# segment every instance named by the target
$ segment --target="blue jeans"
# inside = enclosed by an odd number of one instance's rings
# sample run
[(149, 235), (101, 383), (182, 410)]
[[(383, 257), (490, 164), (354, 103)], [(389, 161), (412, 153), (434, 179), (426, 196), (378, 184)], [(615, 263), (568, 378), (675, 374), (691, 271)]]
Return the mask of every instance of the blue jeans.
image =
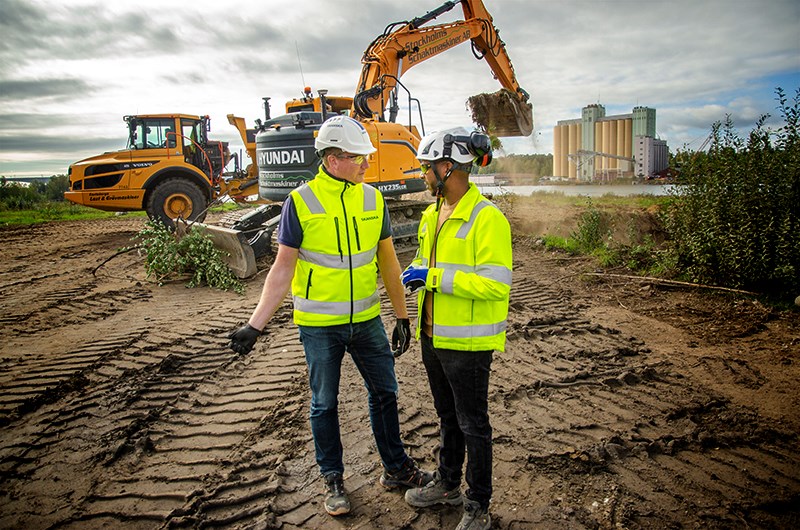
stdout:
[(312, 393), (310, 415), (310, 420), (316, 455), (316, 460), (323, 476), (333, 472), (344, 473), (338, 409), (338, 396), (342, 362), (345, 352), (349, 352), (364, 381), (367, 390), (371, 427), (383, 465), (389, 472), (395, 472), (405, 464), (407, 457), (400, 436), (397, 402), (398, 387), (394, 369), (394, 358), (380, 316), (365, 322), (322, 327), (299, 326), (300, 337), (304, 347), (309, 373), (309, 380)]
[(488, 509), (492, 493), (492, 432), (488, 412), (488, 387), (492, 350), (473, 352), (434, 348), (431, 339), (422, 332), (421, 336), (422, 358), (427, 373), (436, 411), (440, 419), (440, 446), (438, 470), (446, 486), (450, 489), (460, 486), (465, 455), (467, 455), (466, 480), (468, 486), (467, 497)]

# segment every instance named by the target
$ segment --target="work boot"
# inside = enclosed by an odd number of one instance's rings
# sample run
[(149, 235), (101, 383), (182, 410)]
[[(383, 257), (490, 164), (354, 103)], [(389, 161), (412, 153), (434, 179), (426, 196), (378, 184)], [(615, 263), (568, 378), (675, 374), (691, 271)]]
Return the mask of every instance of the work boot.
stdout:
[(491, 520), (487, 509), (481, 508), (479, 503), (468, 498), (464, 499), (464, 515), (455, 530), (489, 530), (491, 527)]
[(433, 474), (422, 470), (418, 467), (415, 461), (409, 457), (401, 468), (392, 474), (385, 469), (380, 478), (380, 484), (389, 490), (398, 487), (403, 487), (410, 488), (423, 486), (433, 480)]
[(449, 489), (441, 478), (440, 474), (436, 472), (433, 480), (423, 487), (419, 488), (413, 488), (406, 491), (405, 496), (405, 500), (409, 505), (420, 508), (428, 507), (437, 504), (442, 504), (457, 505), (462, 504), (463, 500), (459, 486)]
[(349, 513), (351, 509), (351, 505), (344, 487), (342, 473), (334, 472), (324, 476), (326, 486), (324, 506), (328, 514), (335, 516)]

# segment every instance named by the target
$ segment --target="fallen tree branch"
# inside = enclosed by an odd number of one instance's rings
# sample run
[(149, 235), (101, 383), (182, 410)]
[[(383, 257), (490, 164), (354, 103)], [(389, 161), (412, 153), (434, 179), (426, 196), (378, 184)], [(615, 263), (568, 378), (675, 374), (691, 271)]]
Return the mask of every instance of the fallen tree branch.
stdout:
[(135, 246), (124, 248), (120, 250), (105, 260), (92, 270), (92, 275), (95, 276), (98, 270), (107, 263), (114, 258), (118, 256), (134, 250), (138, 250), (142, 245), (135, 245)]
[(642, 281), (652, 283), (668, 285), (684, 286), (717, 290), (760, 296), (760, 293), (737, 289), (686, 282), (650, 277), (629, 275), (625, 275), (609, 273), (594, 273), (586, 272), (580, 274), (585, 275), (603, 277), (612, 277), (633, 280)]

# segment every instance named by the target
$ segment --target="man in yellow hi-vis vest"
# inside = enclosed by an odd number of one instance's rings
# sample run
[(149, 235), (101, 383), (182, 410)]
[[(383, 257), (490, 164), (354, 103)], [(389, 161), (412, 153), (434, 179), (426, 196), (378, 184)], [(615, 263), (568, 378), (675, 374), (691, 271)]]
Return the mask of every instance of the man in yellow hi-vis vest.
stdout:
[[(407, 350), (410, 343), (410, 326), (400, 274), (401, 270), (393, 245), (388, 212), (382, 195), (377, 189), (363, 182), (369, 156), (375, 149), (366, 130), (358, 121), (346, 116), (334, 116), (323, 123), (314, 142), (322, 163), (315, 178), (291, 192), (282, 209), (278, 235), (278, 253), (266, 279), (260, 299), (248, 323), (231, 334), (231, 349), (243, 354), (248, 353), (291, 287), (294, 309), (293, 315), (304, 347), (312, 393), (310, 419), (317, 463), (326, 485), (325, 510), (332, 515), (347, 514), (351, 507), (343, 482), (344, 470), (338, 411), (338, 394), (342, 359), (349, 352), (367, 387), (371, 425), (384, 470), (379, 483), (388, 488), (421, 486), (432, 480), (432, 474), (422, 471), (406, 453), (400, 438), (394, 358)], [(397, 317), (391, 348), (381, 320), (377, 277), (379, 271)]]
[[(487, 165), (491, 159), (491, 148), (488, 136), (459, 127), (431, 134), (421, 140), (417, 154), (428, 188), (438, 201), (424, 212), (418, 234), (419, 248), (416, 257), (402, 275), (402, 282), (409, 290), (418, 290), (418, 323), (416, 333), (422, 348), (422, 359), (427, 372), (435, 408), (440, 419), (440, 446), (438, 467), (434, 480), (425, 486), (408, 490), (404, 498), (412, 506), (425, 507), (437, 504), (463, 505), (465, 511), (456, 530), (488, 530), (491, 526), (489, 507), (492, 491), (492, 432), (488, 412), (488, 384), (493, 351), (504, 351), (512, 271), (512, 250), (510, 226), (502, 212), (481, 194), (468, 179), (472, 164)], [(460, 489), (465, 453), (467, 489), (463, 497)]]

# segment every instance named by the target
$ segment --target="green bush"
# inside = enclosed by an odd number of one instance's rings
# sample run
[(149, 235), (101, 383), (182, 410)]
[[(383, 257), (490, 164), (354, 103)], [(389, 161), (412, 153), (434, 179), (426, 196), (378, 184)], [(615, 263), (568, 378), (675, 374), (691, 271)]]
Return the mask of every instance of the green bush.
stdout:
[(599, 209), (595, 208), (590, 198), (588, 201), (587, 210), (582, 213), (578, 221), (576, 229), (570, 234), (570, 238), (574, 240), (579, 250), (585, 253), (592, 253), (604, 247), (608, 239), (610, 231), (608, 222)]
[(44, 198), (34, 188), (18, 186), (17, 184), (9, 183), (3, 179), (0, 183), (0, 210), (19, 210), (32, 209), (37, 207), (43, 202)]
[(5, 177), (0, 177), (0, 211), (28, 210), (39, 208), (44, 202), (64, 202), (64, 192), (68, 190), (69, 182), (67, 175), (52, 175), (46, 183), (35, 182), (26, 187), (21, 186), (16, 183), (8, 181)]
[(768, 116), (763, 116), (745, 142), (734, 130), (730, 117), (712, 126), (712, 138), (708, 154), (679, 152), (675, 159), (681, 164), (680, 185), (665, 215), (666, 228), (670, 236), (677, 266), (686, 279), (697, 282), (751, 290), (771, 294), (797, 293), (800, 288), (800, 88), (790, 104), (781, 88), (776, 93), (784, 125), (774, 131), (765, 127)]
[(209, 237), (202, 228), (196, 225), (192, 226), (184, 236), (179, 237), (158, 220), (149, 220), (134, 239), (139, 241), (138, 245), (144, 252), (147, 277), (153, 277), (161, 286), (165, 281), (189, 275), (188, 287), (194, 287), (205, 284), (211, 287), (223, 290), (232, 290), (240, 294), (244, 293), (244, 285), (235, 276), (223, 260), (223, 252), (216, 248)]

